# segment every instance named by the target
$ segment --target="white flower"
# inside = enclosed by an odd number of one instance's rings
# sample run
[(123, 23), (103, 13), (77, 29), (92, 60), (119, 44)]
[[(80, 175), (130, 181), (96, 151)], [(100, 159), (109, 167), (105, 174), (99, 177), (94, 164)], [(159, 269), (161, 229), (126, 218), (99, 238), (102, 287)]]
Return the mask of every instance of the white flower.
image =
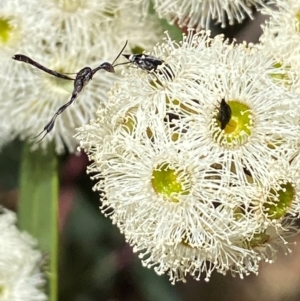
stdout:
[[(180, 44), (173, 43), (169, 37), (162, 45), (157, 46), (153, 54), (165, 61), (166, 65), (160, 69), (163, 73), (154, 75), (136, 68), (131, 68), (126, 75), (126, 80), (120, 81), (116, 87), (111, 92), (110, 103), (119, 103), (122, 99), (124, 104), (121, 110), (124, 114), (131, 108), (137, 108), (137, 114), (144, 114), (146, 120), (151, 112), (163, 119), (168, 117), (180, 133), (180, 139), (186, 140), (185, 147), (193, 149), (198, 148), (202, 156), (208, 156), (218, 158), (215, 163), (221, 165), (226, 169), (235, 168), (237, 174), (245, 180), (245, 167), (251, 173), (254, 181), (264, 185), (269, 182), (272, 175), (269, 169), (275, 157), (277, 164), (284, 164), (291, 159), (298, 150), (299, 116), (299, 111), (295, 109), (299, 97), (276, 86), (272, 79), (272, 75), (280, 71), (272, 65), (275, 62), (254, 49), (250, 49), (245, 45), (228, 45), (220, 36), (212, 39), (201, 33), (194, 36), (190, 33)], [(220, 127), (218, 116), (222, 98), (231, 108), (231, 118), (223, 131)], [(166, 75), (170, 67), (175, 76), (170, 81)], [(136, 136), (141, 135), (144, 128), (139, 126), (136, 130)], [(139, 120), (145, 120), (141, 116)]]
[[(14, 90), (18, 90), (20, 84), (20, 80), (24, 74), (18, 76), (19, 70), (17, 66), (11, 58), (14, 54), (21, 51), (30, 53), (34, 53), (36, 47), (42, 43), (42, 33), (35, 29), (38, 21), (38, 17), (31, 14), (27, 14), (27, 11), (34, 12), (36, 7), (38, 7), (39, 2), (35, 0), (32, 1), (28, 0), (21, 1), (15, 0), (10, 1), (0, 1), (0, 24), (1, 28), (0, 35), (0, 51), (1, 55), (0, 57), (1, 69), (0, 76), (4, 93), (14, 93)], [(5, 94), (1, 99), (8, 97)]]
[(298, 96), (274, 84), (272, 75), (279, 71), (273, 65), (273, 60), (246, 45), (229, 44), (220, 36), (212, 39), (202, 32), (195, 35), (191, 32), (179, 43), (175, 43), (168, 37), (150, 53), (162, 61), (161, 65), (149, 72), (136, 67), (129, 68), (111, 90), (107, 107), (99, 106), (96, 119), (79, 129), (77, 137), (93, 162), (88, 171), (99, 181), (93, 188), (101, 193), (103, 213), (111, 218), (148, 267), (154, 267), (159, 274), (168, 273), (172, 282), (185, 279), (188, 274), (199, 280), (203, 274), (207, 281), (214, 269), (223, 274), (229, 272), (243, 276), (251, 272), (257, 273), (260, 259), (274, 260), (277, 248), (268, 257), (269, 232), (276, 231), (274, 237), (282, 238), (280, 232), (286, 219), (296, 219), (299, 215), (298, 181), (293, 178), (297, 169), (291, 167), (290, 162), (299, 152), (299, 112), (296, 108)]
[[(43, 15), (43, 22), (42, 27), (38, 30), (46, 32), (43, 41), (48, 45), (62, 43), (67, 52), (75, 55), (82, 51), (89, 52), (91, 47), (98, 47), (98, 54), (106, 55), (123, 43), (126, 39), (131, 40), (135, 35), (140, 38), (141, 43), (147, 40), (151, 40), (152, 45), (154, 44), (151, 38), (158, 31), (153, 28), (153, 20), (147, 19), (148, 23), (142, 19), (143, 15), (140, 7), (135, 5), (130, 5), (127, 1), (109, 0), (100, 1), (94, 0), (52, 0), (41, 3), (35, 10), (35, 14)], [(148, 26), (148, 34), (144, 36), (144, 31)], [(115, 46), (115, 40), (119, 40)], [(106, 47), (106, 51), (102, 51), (104, 47)], [(150, 46), (146, 43), (145, 45)]]
[(1, 207), (0, 222), (0, 294), (0, 299), (4, 301), (16, 301), (20, 300), (27, 301), (41, 301), (47, 299), (45, 294), (40, 289), (44, 282), (43, 276), (39, 270), (39, 265), (41, 261), (41, 253), (37, 250), (34, 249), (35, 243), (34, 239), (27, 234), (19, 231), (15, 226), (16, 218), (14, 213), (2, 208)]
[(274, 163), (272, 170), (274, 176), (274, 180), (270, 184), (269, 192), (268, 190), (267, 193), (264, 187), (257, 187), (257, 195), (253, 195), (252, 202), (253, 209), (256, 213), (256, 217), (259, 223), (261, 223), (264, 227), (269, 226), (282, 226), (282, 222), (281, 218), (286, 215), (289, 215), (291, 219), (295, 219), (299, 218), (300, 210), (300, 179), (298, 175), (299, 171), (299, 159), (293, 159), (292, 163), (284, 167), (279, 168)]
[[(245, 199), (239, 194), (231, 195), (229, 183), (224, 179), (222, 170), (213, 167), (213, 159), (200, 161), (197, 152), (183, 151), (184, 145), (172, 141), (173, 135), (165, 136), (163, 132), (156, 131), (153, 138), (154, 142), (144, 139), (141, 144), (123, 129), (123, 133), (118, 135), (114, 133), (116, 140), (106, 139), (92, 146), (102, 149), (102, 153), (90, 149), (90, 157), (96, 161), (90, 168), (90, 173), (99, 173), (100, 182), (94, 187), (98, 190), (105, 193), (102, 209), (104, 213), (110, 215), (113, 210), (111, 217), (133, 246), (135, 251), (146, 253), (144, 263), (149, 266), (157, 266), (156, 271), (160, 274), (170, 270), (170, 277), (171, 281), (184, 280), (183, 274), (189, 273), (197, 278), (201, 277), (201, 271), (205, 271), (207, 280), (213, 269), (224, 269), (224, 261), (241, 265), (238, 261), (252, 251), (229, 247), (232, 239), (243, 238), (251, 233), (255, 227), (250, 219), (244, 218), (236, 221), (236, 211), (244, 206)], [(86, 127), (92, 138), (104, 125), (92, 124)], [(163, 129), (164, 125), (152, 119), (149, 123), (150, 132), (155, 129)], [(228, 173), (227, 177), (231, 179), (231, 184), (235, 183), (233, 173)], [(211, 261), (210, 268), (206, 267), (207, 261)], [(242, 267), (240, 273), (249, 271)]]
[[(23, 1), (13, 0), (11, 1), (0, 1), (0, 62), (1, 66), (0, 77), (2, 89), (0, 102), (1, 100), (5, 100), (11, 102), (15, 97), (19, 91), (20, 79), (24, 74), (18, 71), (18, 67), (16, 65), (11, 59), (12, 55), (23, 49), (23, 51), (33, 52), (40, 38), (39, 33), (32, 34), (36, 24), (36, 20), (24, 12), (33, 10), (38, 5), (38, 1), (29, 1), (25, 0)], [(12, 131), (11, 125), (12, 121), (10, 114), (6, 112), (1, 103), (0, 108), (0, 124), (1, 128), (0, 143), (1, 148), (5, 143), (14, 139), (16, 135)]]
[(287, 87), (300, 93), (300, 66), (299, 61), (300, 51), (300, 47), (298, 42), (300, 33), (300, 18), (299, 20), (300, 4), (298, 0), (278, 0), (273, 1), (276, 5), (276, 9), (266, 8), (261, 11), (265, 14), (269, 14), (270, 18), (263, 27), (263, 33), (260, 39), (261, 44), (256, 46), (271, 57), (274, 57), (277, 67), (282, 66), (284, 70), (279, 74), (273, 75), (274, 79), (283, 84)]
[(49, 1), (41, 2), (38, 8), (36, 8), (34, 13), (42, 15), (44, 20), (44, 26), (50, 25), (52, 27), (50, 31), (45, 33), (45, 42), (54, 44), (60, 41), (66, 45), (67, 51), (76, 53), (80, 49), (87, 51), (96, 40), (97, 42), (97, 35), (101, 34), (101, 24), (106, 22), (113, 17), (116, 8), (110, 6), (111, 1), (105, 1), (89, 0), (85, 1), (79, 0), (51, 0)]
[(36, 19), (30, 14), (26, 14), (29, 10), (34, 12), (34, 8), (38, 5), (39, 2), (35, 0), (31, 1), (27, 0), (21, 1), (15, 0), (10, 1), (0, 1), (0, 17), (1, 31), (0, 35), (1, 53), (1, 60), (9, 58), (13, 55), (15, 50), (26, 49), (34, 49), (33, 43), (37, 43), (37, 41), (41, 39), (41, 35), (36, 31), (36, 35), (32, 35), (33, 28), (36, 24), (37, 18)]
[(255, 6), (263, 5), (263, 1), (259, 0), (183, 0), (185, 1), (177, 0), (154, 0), (154, 7), (161, 18), (167, 18), (174, 23), (177, 22), (181, 26), (194, 27), (198, 29), (208, 28), (210, 20), (214, 20), (222, 25), (222, 27), (225, 27), (227, 18), (230, 25), (232, 25), (235, 21), (242, 22), (246, 16), (252, 17), (252, 13)]

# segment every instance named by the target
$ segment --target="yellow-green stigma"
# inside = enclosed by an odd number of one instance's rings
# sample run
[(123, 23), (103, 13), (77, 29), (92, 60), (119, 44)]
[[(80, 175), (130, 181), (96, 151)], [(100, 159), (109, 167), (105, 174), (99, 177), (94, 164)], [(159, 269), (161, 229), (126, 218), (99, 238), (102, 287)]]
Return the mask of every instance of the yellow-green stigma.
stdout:
[(175, 203), (179, 202), (178, 196), (183, 195), (188, 195), (190, 191), (190, 185), (189, 176), (186, 172), (172, 168), (170, 168), (168, 163), (162, 163), (157, 165), (157, 167), (153, 170), (152, 175), (152, 185), (157, 194), (161, 195), (164, 199)]
[(132, 108), (126, 112), (124, 116), (122, 116), (120, 121), (120, 125), (127, 133), (132, 134), (135, 128), (138, 121), (137, 122), (136, 111), (138, 109), (134, 108)]
[(173, 142), (175, 142), (179, 140), (180, 136), (181, 135), (177, 132), (173, 132), (171, 138)]
[(191, 244), (189, 239), (185, 234), (182, 238), (182, 239), (180, 243), (181, 245), (187, 248), (194, 248)]
[(7, 298), (7, 288), (5, 286), (0, 284), (0, 299), (2, 300), (6, 300)]
[(296, 194), (295, 189), (291, 183), (287, 182), (286, 184), (281, 184), (279, 189), (275, 190), (276, 189), (271, 189), (269, 195), (268, 200), (264, 205), (264, 211), (268, 216), (271, 219), (278, 219), (284, 216), (287, 212)]
[(235, 209), (233, 215), (234, 219), (237, 221), (243, 219), (245, 217), (245, 213), (244, 209), (240, 208), (242, 207), (238, 207), (236, 208)]
[(300, 11), (296, 13), (295, 18), (296, 16), (295, 28), (296, 32), (298, 32), (299, 34), (300, 30)]
[(2, 43), (7, 43), (10, 38), (11, 33), (13, 29), (11, 25), (10, 24), (10, 19), (4, 18), (0, 18), (0, 39)]
[(222, 114), (221, 108), (216, 108), (216, 114), (213, 120), (218, 128), (214, 127), (214, 133), (213, 135), (216, 141), (220, 141), (220, 137), (223, 144), (230, 145), (239, 145), (245, 142), (251, 134), (252, 126), (252, 113), (250, 108), (246, 104), (242, 103), (237, 100), (230, 100), (226, 102), (230, 108), (231, 114), (230, 118), (227, 118), (228, 121), (224, 122), (221, 122), (227, 119), (225, 118), (221, 119), (219, 114)]
[(247, 242), (248, 248), (251, 249), (257, 247), (259, 247), (265, 244), (270, 238), (271, 237), (264, 232), (262, 232), (260, 233), (254, 234), (251, 240)]
[(291, 85), (291, 80), (288, 73), (289, 69), (289, 67), (287, 66), (283, 67), (283, 64), (280, 62), (278, 62), (273, 65), (274, 69), (275, 68), (281, 69), (280, 72), (276, 73), (270, 73), (270, 76), (276, 84), (281, 84), (287, 86)]

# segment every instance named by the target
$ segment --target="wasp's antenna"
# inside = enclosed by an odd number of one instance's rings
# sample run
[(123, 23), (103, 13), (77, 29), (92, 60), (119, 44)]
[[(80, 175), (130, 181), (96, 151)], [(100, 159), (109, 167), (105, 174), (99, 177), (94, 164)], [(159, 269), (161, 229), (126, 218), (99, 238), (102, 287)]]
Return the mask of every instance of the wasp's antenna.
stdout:
[(126, 47), (128, 42), (128, 41), (127, 39), (123, 47), (120, 52), (115, 59), (112, 64), (114, 67), (114, 64), (120, 56)]
[(22, 62), (27, 63), (47, 73), (62, 79), (69, 80), (74, 80), (74, 79), (66, 75), (50, 69), (44, 66), (33, 60), (29, 57), (25, 55), (21, 54), (17, 54), (13, 56), (12, 59)]

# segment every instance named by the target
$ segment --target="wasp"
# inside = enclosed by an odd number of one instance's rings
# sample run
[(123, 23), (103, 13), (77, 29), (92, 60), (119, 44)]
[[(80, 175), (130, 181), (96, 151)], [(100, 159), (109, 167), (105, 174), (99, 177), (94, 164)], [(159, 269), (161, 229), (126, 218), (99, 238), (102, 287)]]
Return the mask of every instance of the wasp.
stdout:
[(93, 69), (90, 67), (85, 67), (80, 70), (76, 75), (75, 79), (70, 77), (66, 75), (50, 69), (40, 64), (29, 57), (25, 55), (21, 54), (17, 54), (12, 57), (14, 60), (22, 62), (27, 63), (47, 73), (59, 78), (67, 80), (74, 80), (74, 87), (69, 101), (58, 109), (51, 119), (37, 136), (33, 137), (33, 139), (37, 138), (45, 132), (41, 139), (37, 141), (37, 143), (44, 139), (44, 138), (53, 128), (57, 117), (66, 110), (66, 108), (72, 104), (86, 85), (91, 81), (93, 77), (96, 72), (102, 69), (108, 72), (113, 73), (115, 72), (114, 67), (117, 65), (113, 65), (120, 56), (124, 50), (127, 44), (127, 40), (125, 44), (115, 59), (112, 64), (108, 62), (104, 62), (97, 67)]
[(156, 71), (158, 66), (162, 65), (164, 62), (164, 61), (156, 57), (151, 55), (141, 54), (134, 54), (126, 55), (128, 54), (123, 54), (124, 57), (130, 61), (127, 63), (132, 63), (141, 69), (149, 72), (152, 71)]
[[(148, 72), (152, 72), (150, 71), (156, 72), (160, 74), (166, 74), (168, 78), (172, 79), (173, 77), (174, 79), (174, 74), (172, 70), (169, 65), (164, 62), (165, 61), (152, 55), (140, 54), (121, 54), (130, 62), (121, 63), (117, 65), (129, 64), (131, 63), (133, 64), (139, 68)], [(163, 65), (164, 63), (164, 67), (158, 70), (158, 66)]]

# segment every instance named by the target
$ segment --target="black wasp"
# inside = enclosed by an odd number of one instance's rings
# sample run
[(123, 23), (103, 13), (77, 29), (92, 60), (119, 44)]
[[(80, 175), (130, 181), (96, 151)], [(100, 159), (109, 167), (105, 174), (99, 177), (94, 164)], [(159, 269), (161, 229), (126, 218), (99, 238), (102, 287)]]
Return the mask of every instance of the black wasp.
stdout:
[(136, 65), (138, 67), (144, 70), (149, 72), (153, 70), (154, 71), (156, 71), (158, 66), (162, 65), (164, 62), (164, 61), (156, 57), (151, 55), (139, 54), (134, 54), (126, 55), (128, 54), (123, 54), (124, 57), (130, 61), (127, 63), (132, 63)]
[(40, 142), (53, 128), (55, 123), (56, 118), (70, 105), (74, 102), (78, 95), (82, 90), (88, 83), (96, 72), (102, 69), (108, 72), (113, 73), (115, 72), (114, 67), (117, 65), (113, 65), (119, 57), (127, 45), (127, 40), (120, 52), (115, 59), (112, 64), (108, 62), (105, 62), (93, 69), (89, 67), (85, 67), (79, 71), (76, 75), (75, 79), (53, 70), (49, 69), (28, 57), (21, 54), (17, 54), (12, 57), (15, 60), (23, 62), (30, 64), (39, 69), (56, 77), (67, 80), (74, 80), (74, 87), (69, 101), (58, 109), (57, 111), (39, 134), (32, 139), (34, 139), (38, 137), (45, 132), (41, 139), (36, 142)]
[[(172, 70), (168, 64), (167, 64), (162, 60), (156, 57), (151, 55), (141, 54), (123, 54), (123, 56), (130, 62), (121, 63), (117, 65), (120, 65), (132, 63), (139, 68), (148, 72), (152, 72), (150, 71), (157, 72), (163, 74), (162, 70), (164, 70), (166, 75), (171, 79), (175, 76)], [(160, 70), (156, 68), (164, 63), (165, 67)]]
[(231, 118), (232, 112), (230, 107), (223, 98), (220, 103), (219, 110), (217, 117), (217, 119), (220, 123), (220, 127), (222, 130), (225, 129), (225, 128), (229, 122)]

